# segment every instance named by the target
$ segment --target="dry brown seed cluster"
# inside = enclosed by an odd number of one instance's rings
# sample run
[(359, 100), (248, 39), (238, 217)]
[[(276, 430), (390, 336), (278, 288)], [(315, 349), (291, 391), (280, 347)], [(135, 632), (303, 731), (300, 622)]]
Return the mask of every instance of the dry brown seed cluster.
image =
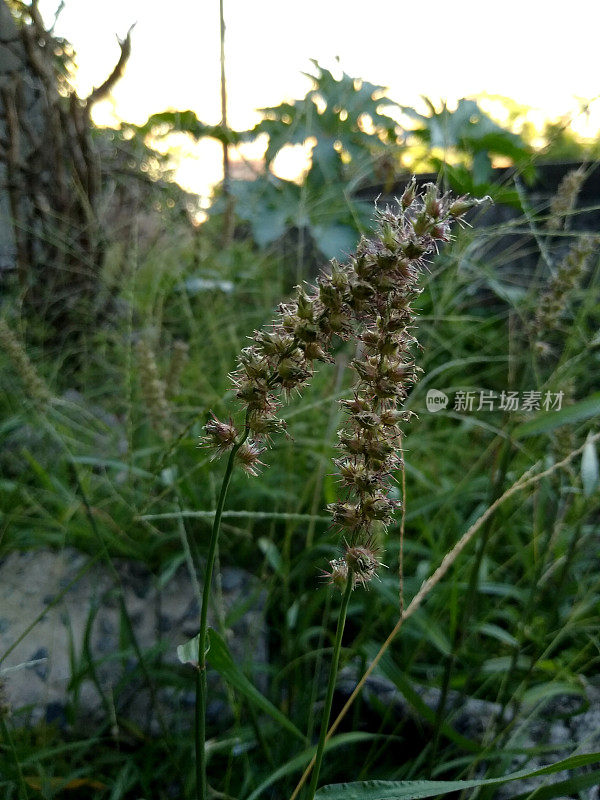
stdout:
[(578, 286), (587, 269), (593, 255), (598, 254), (600, 246), (600, 237), (591, 235), (582, 235), (577, 238), (560, 264), (547, 290), (540, 299), (533, 325), (533, 333), (536, 337), (538, 351), (543, 354), (551, 350), (544, 340), (544, 337), (556, 328), (567, 307), (569, 296)]
[(175, 340), (171, 354), (171, 358), (165, 384), (165, 392), (167, 397), (171, 398), (177, 395), (180, 390), (180, 381), (182, 374), (189, 359), (189, 344), (181, 340)]
[(550, 211), (547, 222), (547, 228), (551, 231), (556, 231), (569, 227), (569, 216), (573, 211), (575, 207), (579, 193), (586, 177), (584, 169), (580, 167), (578, 169), (569, 171), (562, 179), (557, 191), (551, 202)]
[(149, 343), (145, 339), (141, 339), (136, 342), (135, 350), (139, 369), (139, 378), (143, 399), (150, 418), (151, 425), (164, 441), (168, 441), (171, 435), (170, 424), (170, 409), (166, 394), (166, 386), (160, 375), (155, 354)]
[(51, 399), (51, 392), (43, 380), (38, 374), (30, 360), (24, 345), (17, 337), (4, 319), (0, 319), (0, 348), (6, 352), (22, 382), (29, 397), (34, 401), (45, 402)]
[[(419, 295), (418, 281), (427, 257), (435, 252), (439, 242), (449, 242), (451, 225), (480, 201), (439, 194), (436, 185), (428, 184), (420, 194), (413, 179), (402, 196), (397, 209), (376, 210), (377, 231), (373, 239), (361, 238), (355, 254), (344, 265), (335, 260), (319, 276), (315, 286), (297, 287), (292, 301), (279, 305), (278, 315), (270, 328), (255, 332), (252, 345), (242, 350), (236, 370), (231, 376), (237, 397), (245, 408), (244, 443), (236, 452), (237, 459), (249, 474), (256, 475), (270, 434), (285, 426), (275, 413), (282, 402), (309, 382), (316, 361), (329, 361), (333, 337), (358, 340), (362, 354), (351, 363), (357, 378), (353, 399), (342, 402), (349, 415), (347, 426), (339, 433), (341, 457), (335, 460), (348, 498), (329, 506), (335, 523), (343, 531), (347, 541), (345, 556), (331, 562), (330, 580), (342, 586), (350, 573), (354, 584), (365, 584), (372, 578), (379, 563), (373, 536), (374, 528), (388, 525), (398, 504), (388, 494), (390, 474), (399, 466), (398, 443), (401, 423), (411, 416), (401, 408), (418, 371), (409, 352), (415, 341), (411, 331), (414, 314), (410, 303)], [(220, 454), (234, 447), (243, 438), (215, 418), (206, 425), (207, 440)]]
[(206, 443), (210, 445), (214, 450), (212, 458), (216, 458), (226, 452), (236, 444), (237, 436), (237, 431), (231, 418), (227, 423), (222, 422), (213, 414), (211, 418), (204, 427), (206, 434)]

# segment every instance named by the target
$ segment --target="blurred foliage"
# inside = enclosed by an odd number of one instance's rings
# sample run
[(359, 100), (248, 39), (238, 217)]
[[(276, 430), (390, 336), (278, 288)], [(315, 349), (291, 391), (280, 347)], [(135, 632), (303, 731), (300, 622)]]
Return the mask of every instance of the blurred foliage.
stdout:
[[(527, 185), (534, 182), (539, 161), (590, 159), (600, 152), (600, 144), (582, 142), (569, 128), (568, 120), (546, 124), (541, 136), (527, 120), (528, 109), (507, 98), (492, 97), (507, 113), (507, 123), (499, 124), (476, 100), (462, 98), (453, 110), (444, 102), (438, 109), (428, 97), (423, 97), (426, 113), (392, 101), (384, 88), (341, 72), (340, 78), (313, 59), (314, 73), (305, 73), (313, 85), (304, 98), (260, 110), (263, 119), (252, 129), (243, 131), (202, 123), (193, 111), (167, 111), (152, 115), (145, 124), (134, 129), (142, 137), (186, 133), (198, 140), (206, 137), (234, 146), (265, 138), (264, 170), (258, 170), (252, 180), (231, 180), (227, 192), (234, 196), (236, 220), (250, 232), (255, 243), (263, 249), (286, 237), (302, 242), (303, 258), (310, 260), (313, 249), (317, 258), (341, 257), (352, 249), (359, 234), (368, 228), (372, 214), (370, 206), (361, 197), (361, 189), (378, 186), (384, 194), (412, 173), (434, 172), (457, 194), (468, 193), (476, 197), (491, 196), (495, 201), (521, 209), (519, 194), (511, 183), (498, 181), (493, 172), (498, 163), (514, 169)], [(277, 157), (291, 147), (303, 147), (308, 165), (296, 180), (285, 180), (274, 175)], [(225, 213), (229, 203), (218, 188), (209, 213), (213, 218)]]
[(483, 111), (475, 100), (461, 98), (453, 112), (444, 102), (439, 112), (428, 98), (423, 98), (430, 113), (425, 116), (414, 109), (403, 105), (402, 112), (417, 123), (408, 136), (421, 144), (425, 154), (416, 162), (428, 171), (434, 171), (446, 178), (450, 187), (460, 193), (468, 193), (478, 197), (490, 195), (498, 202), (518, 204), (518, 196), (514, 190), (498, 186), (493, 179), (493, 158), (500, 156), (530, 183), (536, 175), (532, 163), (532, 150), (520, 136), (501, 126)]
[(313, 81), (314, 88), (308, 92), (304, 99), (261, 110), (264, 118), (252, 131), (255, 136), (263, 133), (268, 136), (268, 146), (265, 153), (266, 166), (270, 167), (277, 154), (286, 146), (292, 144), (304, 144), (313, 138), (312, 163), (306, 177), (307, 181), (319, 186), (337, 181), (345, 183), (373, 178), (378, 158), (389, 157), (397, 150), (400, 131), (397, 121), (383, 112), (382, 103), (390, 108), (396, 105), (385, 96), (385, 87), (375, 85), (361, 79), (352, 78), (345, 73), (338, 79), (314, 60), (315, 74), (304, 73)]
[[(430, 113), (426, 116), (409, 107), (401, 106), (387, 97), (384, 87), (342, 73), (339, 78), (313, 60), (314, 73), (306, 73), (314, 85), (302, 99), (261, 110), (262, 119), (252, 130), (237, 132), (218, 125), (205, 125), (190, 111), (170, 111), (152, 115), (145, 124), (137, 129), (140, 135), (166, 135), (173, 132), (186, 132), (197, 140), (206, 137), (233, 145), (266, 137), (265, 168), (254, 180), (232, 180), (229, 190), (235, 199), (236, 218), (248, 226), (256, 243), (264, 248), (293, 231), (305, 233), (322, 257), (337, 257), (353, 248), (357, 233), (368, 228), (372, 208), (361, 199), (359, 192), (366, 187), (378, 185), (388, 192), (399, 178), (407, 175), (407, 162), (413, 170), (440, 172), (455, 191), (479, 196), (492, 195), (496, 200), (519, 204), (515, 190), (495, 186), (492, 180), (492, 159), (500, 155), (521, 172), (526, 180), (532, 179), (531, 148), (516, 134), (494, 122), (473, 100), (461, 100), (453, 112), (445, 104), (439, 112), (425, 97)], [(291, 146), (302, 146), (307, 153), (308, 167), (296, 182), (275, 177), (273, 167), (277, 156)], [(222, 196), (218, 193), (210, 213), (217, 216), (226, 209)], [(411, 129), (402, 126), (402, 117), (418, 124)]]

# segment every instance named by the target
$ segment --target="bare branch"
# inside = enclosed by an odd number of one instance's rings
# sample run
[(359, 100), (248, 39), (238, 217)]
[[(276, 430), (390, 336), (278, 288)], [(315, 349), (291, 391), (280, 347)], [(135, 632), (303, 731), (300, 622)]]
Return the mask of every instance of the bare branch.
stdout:
[(124, 40), (118, 40), (121, 51), (119, 59), (112, 72), (100, 87), (94, 88), (88, 97), (85, 101), (85, 107), (88, 112), (94, 104), (109, 94), (115, 84), (119, 81), (123, 74), (127, 62), (131, 53), (131, 32), (135, 26), (135, 22), (128, 31)]
[(7, 130), (9, 137), (9, 146), (6, 155), (6, 164), (8, 184), (8, 190), (16, 249), (16, 257), (19, 282), (22, 287), (26, 285), (29, 263), (26, 240), (24, 234), (24, 226), (22, 220), (22, 175), (19, 169), (21, 160), (20, 133), (16, 103), (16, 85), (2, 87), (0, 93), (5, 110)]
[(49, 31), (52, 36), (54, 33), (55, 27), (62, 12), (64, 10), (65, 4), (64, 0), (61, 1), (56, 11), (54, 16), (54, 20), (52, 26)]

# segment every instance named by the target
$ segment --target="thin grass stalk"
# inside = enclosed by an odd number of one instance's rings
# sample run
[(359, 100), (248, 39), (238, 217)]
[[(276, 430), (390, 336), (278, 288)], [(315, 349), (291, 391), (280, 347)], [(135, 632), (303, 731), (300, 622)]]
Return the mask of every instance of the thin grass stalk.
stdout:
[[(503, 730), (501, 727), (505, 720), (506, 712), (511, 702), (515, 700), (515, 692), (511, 695), (508, 689), (517, 671), (519, 657), (522, 652), (526, 639), (525, 631), (530, 624), (536, 609), (535, 599), (540, 587), (540, 580), (547, 561), (551, 557), (549, 544), (553, 533), (552, 526), (545, 524), (544, 517), (536, 527), (545, 531), (544, 537), (538, 558), (529, 588), (529, 592), (519, 617), (519, 629), (513, 649), (509, 666), (504, 673), (498, 692), (496, 703), (499, 707), (491, 722), (490, 729), (497, 737), (501, 743), (507, 741), (509, 730)], [(529, 668), (526, 674), (529, 675), (533, 671), (535, 662), (534, 650)], [(560, 595), (555, 592), (557, 606), (560, 601)], [(484, 787), (482, 795), (489, 796)], [(515, 708), (515, 719), (519, 716)]]
[(331, 664), (326, 697), (321, 722), (320, 736), (315, 756), (315, 763), (308, 792), (308, 800), (314, 800), (321, 768), (331, 712), (333, 697), (337, 676), (342, 639), (344, 630), (348, 606), (354, 583), (353, 573), (349, 570), (338, 616), (337, 627)]
[[(322, 667), (325, 629), (321, 627), (315, 650), (316, 656), (313, 674), (312, 686), (307, 725), (307, 740), (312, 741), (314, 729), (316, 721), (314, 712)], [(323, 618), (328, 619), (331, 608), (332, 593), (327, 593)]]
[(248, 435), (248, 428), (230, 452), (218, 500), (213, 523), (206, 564), (200, 614), (200, 629), (198, 639), (198, 667), (196, 675), (195, 749), (196, 753), (196, 795), (199, 800), (207, 800), (206, 757), (206, 717), (207, 695), (206, 652), (206, 642), (208, 611), (217, 544), (223, 509), (234, 466), (236, 453), (245, 441)]
[(28, 800), (29, 794), (28, 796), (27, 786), (21, 767), (17, 751), (8, 726), (5, 719), (4, 714), (0, 710), (0, 728), (4, 738), (7, 743), (7, 749), (10, 751), (14, 761), (18, 782), (18, 788), (20, 800)]
[[(436, 713), (429, 763), (430, 767), (434, 766), (436, 758), (451, 680), (452, 673), (456, 664), (460, 650), (464, 644), (469, 620), (474, 612), (477, 592), (482, 561), (489, 544), (493, 528), (493, 521), (491, 520), (485, 525), (479, 540), (476, 555), (470, 572), (467, 590), (459, 619), (453, 632), (450, 653), (446, 661), (440, 696)], [(506, 438), (503, 443), (498, 472), (490, 494), (490, 505), (500, 496), (510, 462), (510, 457), (512, 450), (512, 439)]]
[(223, 140), (222, 145), (223, 171), (223, 192), (226, 202), (226, 207), (224, 227), (224, 247), (228, 247), (232, 243), (234, 228), (234, 200), (231, 190), (231, 171), (227, 125), (228, 125), (227, 110), (227, 90), (225, 60), (225, 35), (226, 29), (224, 13), (224, 0), (219, 1), (220, 53), (220, 87), (221, 109), (221, 125), (226, 135)]
[[(492, 769), (491, 776), (503, 774), (510, 766), (510, 756), (506, 755), (509, 737), (514, 726), (511, 719), (506, 725), (506, 712), (510, 702), (514, 703), (514, 720), (521, 719), (519, 708), (518, 691), (511, 693), (509, 687), (516, 672), (524, 641), (523, 633), (531, 618), (531, 612), (539, 586), (539, 581), (549, 553), (549, 544), (553, 531), (552, 527), (544, 525), (543, 519), (540, 526), (540, 511), (538, 507), (534, 512), (533, 533), (532, 542), (539, 534), (540, 528), (546, 531), (545, 540), (540, 550), (541, 555), (535, 569), (533, 578), (529, 583), (528, 596), (520, 614), (517, 641), (512, 649), (511, 659), (508, 669), (504, 672), (496, 698), (497, 711), (492, 717), (482, 742), (484, 746), (493, 740), (499, 750), (505, 754)], [(477, 763), (470, 765), (466, 771), (467, 780), (476, 774)], [(491, 798), (490, 787), (481, 787), (481, 799)], [(532, 654), (531, 663), (526, 675), (530, 675), (533, 671), (536, 660)], [(535, 488), (534, 506), (538, 506), (539, 485)]]
[[(497, 752), (503, 750), (503, 743), (506, 743), (511, 732), (523, 724), (518, 714), (514, 714), (502, 730), (496, 732), (490, 740), (483, 742), (484, 748), (478, 753), (474, 754), (473, 760), (469, 766), (471, 775), (482, 761), (483, 762), (492, 751)], [(564, 636), (564, 628), (558, 632), (553, 641), (549, 643), (537, 659), (532, 659), (532, 665), (526, 674), (530, 674), (535, 664), (543, 663), (549, 656), (555, 646), (557, 640)], [(524, 684), (525, 678), (522, 678), (520, 689)], [(557, 594), (561, 593), (557, 589)]]

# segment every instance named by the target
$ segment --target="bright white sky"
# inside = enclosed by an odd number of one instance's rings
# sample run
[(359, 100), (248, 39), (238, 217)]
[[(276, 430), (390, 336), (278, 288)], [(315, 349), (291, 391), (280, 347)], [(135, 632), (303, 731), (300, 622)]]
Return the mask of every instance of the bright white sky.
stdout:
[[(599, 43), (600, 29), (600, 0), (501, 0), (409, 0), (225, 0), (227, 77), (230, 126), (243, 130), (259, 120), (255, 109), (303, 96), (311, 83), (300, 73), (311, 70), (310, 57), (331, 68), (337, 55), (347, 74), (389, 87), (388, 96), (407, 106), (416, 103), (421, 94), (450, 101), (483, 93), (504, 95), (539, 110), (546, 118), (578, 111), (578, 99), (600, 95)], [(215, 124), (220, 118), (219, 51), (219, 0), (66, 0), (55, 31), (70, 40), (77, 51), (77, 89), (82, 96), (104, 80), (120, 55), (115, 35), (123, 37), (131, 24), (137, 23), (132, 35), (132, 54), (124, 77), (114, 89), (113, 97), (96, 108), (95, 119), (100, 124), (120, 119), (141, 123), (152, 113), (170, 108), (193, 109), (202, 121)], [(207, 142), (199, 146), (187, 146), (180, 180), (202, 194), (220, 175), (220, 147)], [(40, 0), (46, 22), (51, 23), (59, 0)], [(592, 105), (592, 129), (600, 129), (600, 101)]]

